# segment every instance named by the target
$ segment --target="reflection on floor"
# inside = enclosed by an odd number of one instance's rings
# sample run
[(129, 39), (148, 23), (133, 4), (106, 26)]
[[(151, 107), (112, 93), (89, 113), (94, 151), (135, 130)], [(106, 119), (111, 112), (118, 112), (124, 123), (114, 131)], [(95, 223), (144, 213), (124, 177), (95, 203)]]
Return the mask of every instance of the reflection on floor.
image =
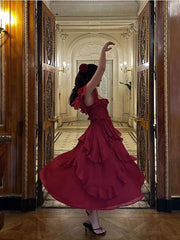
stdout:
[(153, 209), (118, 209), (111, 211), (99, 211), (100, 225), (108, 232), (104, 237), (92, 235), (94, 234), (89, 231), (85, 232), (82, 223), (88, 220), (84, 210), (76, 209), (55, 209), (38, 209), (35, 211), (31, 211), (26, 213), (13, 211), (13, 212), (5, 211), (5, 218), (4, 227), (0, 232), (0, 239), (3, 240), (101, 240), (174, 240), (180, 240), (180, 212), (176, 211), (171, 213), (158, 212)]
[[(87, 128), (90, 122), (88, 121), (76, 121), (78, 122), (73, 122), (65, 123), (57, 130), (55, 135), (54, 152), (54, 156), (56, 156), (63, 153), (68, 151), (75, 147), (78, 142), (78, 138), (82, 135)], [(126, 123), (114, 122), (113, 124), (115, 128), (119, 130), (121, 132), (123, 140), (123, 143), (125, 146), (130, 155), (136, 156), (137, 152), (137, 143), (136, 134)], [(67, 206), (57, 201), (49, 194), (44, 189), (44, 196), (45, 200), (43, 206), (43, 207), (66, 208)], [(147, 199), (149, 194), (145, 186), (142, 186), (142, 191), (146, 197), (146, 199), (144, 198), (143, 200), (131, 205), (126, 207), (121, 207), (124, 208), (149, 208), (149, 203), (145, 200)]]

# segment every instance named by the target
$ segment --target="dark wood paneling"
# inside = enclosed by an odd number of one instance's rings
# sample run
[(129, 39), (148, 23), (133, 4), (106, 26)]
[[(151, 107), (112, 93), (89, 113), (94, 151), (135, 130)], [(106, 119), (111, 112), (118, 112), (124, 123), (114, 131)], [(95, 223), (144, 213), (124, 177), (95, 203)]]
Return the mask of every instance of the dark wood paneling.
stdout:
[(12, 144), (12, 155), (14, 155), (16, 160), (11, 159), (11, 165), (13, 173), (13, 180), (12, 178), (13, 187), (12, 191), (16, 193), (21, 194), (22, 190), (22, 145), (22, 138), (24, 115), (23, 107), (24, 99), (24, 86), (23, 79), (24, 81), (23, 66), (24, 61), (23, 59), (24, 51), (23, 53), (24, 36), (23, 38), (24, 26), (23, 22), (24, 16), (24, 3), (21, 1), (11, 1), (10, 13), (14, 16), (16, 20), (15, 24), (11, 25), (10, 39), (11, 43), (10, 48), (11, 46), (10, 65), (10, 79), (11, 97), (10, 95), (11, 101), (11, 110), (12, 108), (11, 115), (12, 117), (11, 122)]
[(0, 230), (3, 228), (4, 224), (4, 213), (0, 212)]
[[(5, 112), (6, 116), (4, 129), (0, 129), (0, 135), (11, 135), (11, 142), (7, 152), (6, 153), (6, 169), (8, 177), (7, 182), (7, 186), (5, 194), (11, 194), (13, 193), (20, 194), (22, 190), (21, 186), (22, 180), (22, 139), (23, 117), (23, 69), (22, 65), (23, 61), (23, 21), (24, 17), (23, 12), (23, 1), (5, 1), (5, 11), (9, 13), (9, 22), (7, 25), (7, 29), (8, 33), (7, 38), (3, 46), (5, 51), (5, 61), (1, 64), (4, 64), (5, 74), (5, 86), (6, 90), (5, 103)], [(11, 14), (13, 17), (15, 22), (12, 22)]]
[[(180, 38), (179, 24), (180, 20), (180, 1), (168, 1), (167, 7), (165, 1), (157, 1), (157, 27), (156, 36), (157, 40), (156, 45), (157, 77), (157, 137), (157, 144), (158, 148), (157, 155), (157, 175), (158, 179), (157, 192), (157, 197), (160, 199), (168, 199), (172, 196), (180, 196), (180, 176), (179, 172), (180, 166), (180, 153), (179, 149), (180, 137), (180, 98), (180, 62), (179, 60), (180, 50), (179, 46)], [(164, 62), (164, 53), (166, 52), (164, 39), (165, 31), (165, 25), (166, 9), (168, 14), (167, 19), (168, 42), (167, 51), (167, 70)], [(168, 91), (166, 97), (165, 94), (166, 90), (164, 84), (166, 77), (167, 77), (167, 87)], [(167, 103), (168, 107), (167, 112), (167, 120), (165, 113), (166, 109), (165, 102), (165, 98), (167, 98)], [(166, 142), (166, 129), (168, 129), (168, 142)], [(168, 152), (167, 161), (166, 160), (166, 147)], [(167, 76), (165, 76), (166, 70), (167, 72)]]
[[(24, 119), (26, 126), (26, 130), (24, 127), (23, 136), (23, 149), (22, 153), (23, 157), (22, 166), (22, 175), (23, 183), (22, 194), (23, 198), (35, 198), (35, 155), (36, 141), (35, 136), (36, 138), (35, 117), (36, 110), (35, 99), (35, 80), (36, 82), (35, 73), (35, 1), (27, 1), (27, 23), (28, 21), (27, 30), (27, 40), (26, 44), (27, 48), (28, 60), (28, 66), (24, 66), (24, 95), (23, 99), (24, 113)], [(28, 90), (25, 95), (25, 80)], [(28, 145), (27, 150), (25, 147), (25, 140)], [(28, 79), (25, 79), (26, 71), (28, 75)], [(27, 190), (26, 195), (25, 192), (25, 187)], [(26, 113), (26, 120), (25, 119), (25, 111)], [(28, 102), (26, 105), (26, 100)], [(25, 184), (27, 185), (26, 188)]]
[(157, 199), (161, 199), (165, 198), (166, 191), (165, 190), (166, 182), (165, 178), (166, 174), (166, 170), (165, 149), (166, 140), (165, 137), (165, 117), (164, 110), (165, 112), (165, 107), (164, 98), (165, 100), (164, 91), (165, 91), (164, 86), (164, 19), (165, 5), (164, 1), (158, 1), (157, 3), (156, 18), (157, 23), (156, 40), (157, 38), (156, 45), (156, 89), (157, 97), (156, 95), (157, 103), (157, 183), (158, 181), (157, 188)]
[(6, 165), (8, 153), (8, 143), (3, 143), (5, 144), (0, 145), (0, 194), (4, 194), (7, 190), (8, 175), (7, 174), (7, 167)]
[(28, 96), (29, 102), (28, 108), (29, 112), (28, 120), (29, 124), (28, 129), (28, 139), (29, 145), (28, 149), (29, 153), (28, 158), (28, 173), (29, 171), (28, 180), (28, 198), (35, 198), (36, 195), (35, 190), (35, 169), (36, 161), (35, 157), (36, 145), (36, 129), (35, 125), (36, 119), (36, 115), (35, 117), (37, 107), (36, 102), (36, 97), (35, 93), (36, 89), (36, 82), (35, 61), (35, 1), (29, 1), (28, 4), (29, 4), (28, 9), (28, 15), (29, 29), (28, 36), (29, 52), (28, 50), (29, 58), (29, 81), (28, 79), (29, 85), (29, 92)]
[[(35, 70), (34, 66), (35, 62), (34, 40), (35, 22), (35, 17), (34, 15), (35, 11), (34, 7), (35, 3), (34, 1), (28, 1), (27, 20), (27, 27), (28, 39), (27, 43), (28, 47), (27, 53), (25, 56), (24, 26), (25, 18), (24, 20), (25, 1), (9, 1), (11, 0), (5, 2), (5, 11), (9, 13), (9, 23), (7, 26), (8, 36), (4, 44), (5, 54), (5, 61), (1, 64), (4, 64), (5, 72), (6, 101), (6, 119), (4, 128), (0, 128), (0, 135), (7, 135), (11, 136), (11, 140), (3, 156), (4, 160), (3, 166), (7, 166), (3, 170), (3, 174), (7, 176), (6, 187), (1, 191), (1, 195), (4, 194), (18, 195), (24, 197), (24, 188), (25, 176), (27, 181), (27, 191), (26, 198), (35, 198)], [(25, 169), (24, 147), (26, 134), (28, 135), (28, 147), (27, 168)], [(28, 66), (26, 70), (28, 71), (28, 79), (25, 79), (25, 58), (28, 59)], [(26, 126), (27, 132), (25, 134), (25, 111), (28, 111)], [(28, 96), (25, 95), (25, 80), (28, 84)], [(11, 15), (13, 16), (14, 22), (11, 22)], [(28, 100), (28, 106), (24, 103)], [(26, 170), (26, 176), (24, 175)]]
[[(0, 126), (0, 135), (7, 135), (11, 136), (11, 127), (10, 123), (12, 119), (11, 110), (11, 102), (10, 95), (11, 97), (10, 80), (10, 29), (9, 25), (6, 25), (6, 30), (8, 30), (8, 33), (5, 38), (1, 40), (1, 48), (4, 52), (4, 61), (1, 62), (3, 69), (4, 67), (5, 87), (5, 96), (4, 94), (5, 100), (4, 98), (5, 104), (5, 124), (2, 126)], [(2, 173), (1, 173), (5, 178), (5, 184), (1, 189), (0, 194), (11, 192), (12, 188), (12, 173), (13, 173), (11, 165), (11, 143), (8, 147), (7, 146), (1, 146), (1, 152), (4, 151), (3, 155), (0, 156), (2, 163), (2, 165), (3, 169), (1, 169)], [(10, 2), (8, 1), (4, 1), (4, 7), (5, 7), (4, 11), (9, 11), (10, 7)], [(9, 21), (10, 23), (10, 18)], [(9, 175), (8, 173), (9, 170)]]
[(168, 129), (169, 139), (168, 143), (169, 147), (169, 154), (170, 168), (169, 170), (170, 174), (170, 178), (169, 180), (171, 195), (180, 195), (180, 146), (179, 148), (180, 141), (180, 44), (180, 26), (179, 28), (180, 20), (180, 1), (174, 1), (170, 0), (168, 3), (168, 116), (169, 124)]

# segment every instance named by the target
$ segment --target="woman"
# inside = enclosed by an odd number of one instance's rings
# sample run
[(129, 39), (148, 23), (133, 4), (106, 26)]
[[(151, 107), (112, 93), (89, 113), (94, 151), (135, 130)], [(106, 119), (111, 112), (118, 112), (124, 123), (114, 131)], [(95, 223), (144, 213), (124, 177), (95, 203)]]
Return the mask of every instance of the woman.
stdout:
[(99, 226), (98, 215), (97, 210), (105, 210), (114, 209), (120, 206), (129, 205), (142, 199), (141, 187), (144, 182), (144, 176), (139, 170), (138, 166), (134, 163), (135, 158), (129, 155), (123, 144), (120, 132), (114, 128), (107, 110), (108, 100), (100, 97), (97, 92), (96, 87), (100, 85), (101, 79), (105, 70), (106, 62), (106, 53), (112, 49), (114, 42), (107, 42), (102, 49), (99, 61), (98, 67), (93, 64), (81, 64), (75, 80), (75, 86), (70, 97), (70, 105), (76, 109), (80, 108), (83, 113), (88, 114), (91, 122), (88, 128), (82, 136), (78, 139), (79, 141), (75, 148), (70, 151), (58, 156), (41, 170), (40, 177), (43, 184), (50, 194), (56, 199), (70, 206), (78, 208), (85, 209), (89, 219), (90, 223), (86, 222), (84, 224), (85, 228), (89, 228), (95, 235), (105, 235), (106, 231)]

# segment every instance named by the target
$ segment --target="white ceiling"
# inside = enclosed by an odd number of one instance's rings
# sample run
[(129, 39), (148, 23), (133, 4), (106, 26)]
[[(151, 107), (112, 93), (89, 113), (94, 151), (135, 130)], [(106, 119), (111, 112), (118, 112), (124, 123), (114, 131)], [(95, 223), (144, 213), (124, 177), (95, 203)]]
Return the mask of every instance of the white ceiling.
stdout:
[(78, 0), (80, 1), (73, 0), (67, 1), (57, 0), (49, 1), (44, 1), (48, 7), (55, 16), (56, 20), (56, 23), (60, 25), (62, 29), (66, 32), (77, 31), (84, 31), (88, 30), (97, 32), (101, 29), (114, 32), (126, 29), (137, 20), (138, 12), (141, 6), (144, 1), (130, 0), (132, 1), (114, 0)]

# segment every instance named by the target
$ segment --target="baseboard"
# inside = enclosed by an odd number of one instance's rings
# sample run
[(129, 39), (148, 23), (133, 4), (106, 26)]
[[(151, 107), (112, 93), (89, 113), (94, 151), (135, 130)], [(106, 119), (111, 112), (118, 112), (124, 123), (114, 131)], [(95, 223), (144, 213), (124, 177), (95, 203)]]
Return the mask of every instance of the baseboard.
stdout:
[[(16, 210), (25, 212), (29, 211), (33, 211), (37, 208), (36, 199), (33, 198), (29, 199), (23, 199), (20, 197), (10, 196), (6, 196), (4, 197), (0, 197), (0, 211), (3, 210)], [(162, 212), (170, 212), (174, 210), (180, 210), (180, 198), (173, 198), (168, 200), (166, 199), (157, 199), (157, 211)]]
[(174, 210), (180, 210), (180, 198), (173, 198), (168, 200), (166, 199), (157, 199), (157, 210), (161, 212), (161, 211), (166, 212), (170, 212)]
[(0, 197), (0, 210), (16, 210), (25, 212), (28, 211), (32, 211), (36, 209), (36, 199), (22, 199), (21, 197), (9, 196), (2, 196), (4, 197)]
[(172, 198), (172, 204), (173, 210), (180, 210), (180, 198)]

